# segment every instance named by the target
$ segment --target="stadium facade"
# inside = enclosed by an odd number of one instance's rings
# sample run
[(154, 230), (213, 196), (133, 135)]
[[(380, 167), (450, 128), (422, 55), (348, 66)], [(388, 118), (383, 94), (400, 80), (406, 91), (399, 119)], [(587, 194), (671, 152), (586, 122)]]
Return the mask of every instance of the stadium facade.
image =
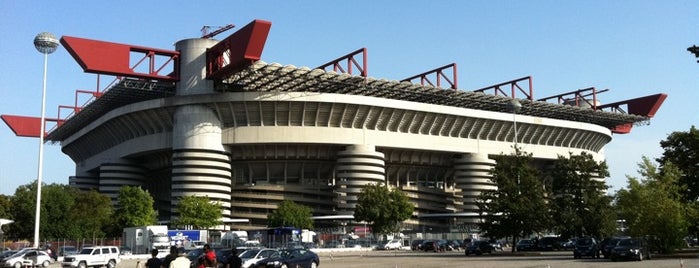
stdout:
[[(195, 38), (178, 41), (172, 51), (65, 36), (60, 41), (86, 72), (118, 77), (106, 90), (90, 92), (77, 91), (75, 105), (59, 107), (59, 117), (46, 120), (56, 125), (45, 135), (48, 141), (60, 143), (62, 149), (76, 164), (75, 176), (69, 177), (69, 185), (81, 189), (95, 189), (116, 201), (117, 191), (124, 185), (144, 187), (153, 195), (161, 220), (167, 221), (177, 217), (174, 209), (182, 196), (207, 196), (223, 205), (222, 218), (236, 229), (266, 228), (266, 216), (283, 200), (292, 200), (311, 208), (319, 226), (352, 225), (351, 215), (361, 188), (368, 184), (383, 183), (406, 192), (416, 207), (413, 217), (404, 224), (406, 230), (440, 230), (462, 228), (478, 220), (475, 199), (481, 191), (494, 188), (489, 171), (495, 164), (492, 155), (513, 153), (514, 143), (533, 156), (542, 168), (560, 155), (589, 153), (597, 160), (604, 160), (604, 146), (611, 141), (613, 133), (629, 133), (633, 125), (646, 122), (655, 114), (665, 97), (663, 93), (599, 106), (594, 87), (537, 100), (533, 98), (531, 76), (472, 91), (457, 89), (455, 63), (401, 81), (377, 79), (367, 76), (366, 49), (361, 49), (315, 69), (264, 63), (260, 58), (271, 23), (257, 19), (222, 41), (206, 38)], [(38, 136), (40, 120), (30, 117), (3, 115), (3, 120), (20, 136)], [(131, 65), (139, 52), (148, 66), (142, 71)], [(92, 98), (84, 105), (76, 103), (79, 94), (87, 94)], [(523, 107), (517, 112), (507, 109), (514, 98)], [(60, 116), (67, 108), (70, 115)], [(164, 62), (159, 69), (156, 59)]]

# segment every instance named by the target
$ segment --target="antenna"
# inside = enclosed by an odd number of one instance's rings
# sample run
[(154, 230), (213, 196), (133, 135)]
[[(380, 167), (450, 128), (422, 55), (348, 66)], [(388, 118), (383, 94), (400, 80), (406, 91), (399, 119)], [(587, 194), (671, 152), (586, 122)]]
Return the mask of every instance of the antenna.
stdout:
[(235, 25), (233, 24), (227, 24), (229, 25), (221, 26), (215, 26), (219, 29), (213, 31), (209, 33), (209, 30), (213, 27), (211, 26), (203, 26), (201, 30), (202, 34), (201, 38), (207, 39), (226, 31), (235, 27)]

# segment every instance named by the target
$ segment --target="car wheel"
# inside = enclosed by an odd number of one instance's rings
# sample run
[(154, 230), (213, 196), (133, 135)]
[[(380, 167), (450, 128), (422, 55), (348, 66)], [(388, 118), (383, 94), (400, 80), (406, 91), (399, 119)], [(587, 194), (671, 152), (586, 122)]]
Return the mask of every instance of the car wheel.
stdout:
[(643, 253), (641, 252), (638, 256), (637, 260), (640, 261), (644, 260), (643, 259)]
[(108, 268), (115, 268), (116, 266), (116, 261), (114, 260), (109, 260), (108, 264), (107, 265)]
[(50, 261), (46, 260), (42, 263), (43, 268), (44, 267), (48, 267), (50, 265)]
[(17, 262), (13, 265), (14, 267), (15, 268), (21, 268), (22, 266), (22, 262)]
[(78, 268), (86, 268), (87, 266), (85, 262), (81, 262), (78, 264)]
[(283, 264), (279, 267), (282, 268), (288, 268), (287, 264)]
[(311, 263), (310, 267), (313, 268), (317, 268), (318, 266), (316, 262), (311, 262)]

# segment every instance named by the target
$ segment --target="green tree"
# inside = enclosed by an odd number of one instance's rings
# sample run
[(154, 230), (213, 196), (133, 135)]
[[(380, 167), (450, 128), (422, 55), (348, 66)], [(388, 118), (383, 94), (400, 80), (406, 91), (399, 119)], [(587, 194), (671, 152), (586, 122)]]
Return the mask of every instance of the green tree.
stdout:
[(563, 237), (567, 238), (573, 236), (581, 237), (586, 236), (603, 237), (614, 234), (616, 217), (611, 205), (613, 198), (604, 194), (607, 188), (605, 183), (596, 178), (606, 178), (609, 174), (606, 162), (596, 162), (591, 155), (584, 152), (579, 155), (570, 154), (568, 158), (560, 155), (547, 172), (547, 182), (550, 193), (549, 199), (554, 230)]
[(4, 195), (0, 194), (0, 218), (8, 219), (12, 218), (11, 211), (12, 211), (11, 206), (11, 196)]
[[(492, 171), (492, 180), (498, 188), (494, 190), (483, 191), (477, 199), (480, 217), (483, 221), (479, 224), (486, 237), (513, 237), (513, 245), (521, 237), (544, 230), (549, 226), (550, 218), (548, 206), (545, 200), (544, 189), (539, 170), (533, 164), (531, 154), (526, 154), (519, 149), (512, 155), (501, 155), (496, 157), (497, 162)], [(516, 251), (514, 246), (511, 251)]]
[(386, 186), (382, 184), (369, 184), (362, 189), (357, 202), (354, 213), (354, 219), (357, 221), (364, 221), (370, 224), (373, 232), (380, 234), (398, 233), (401, 229), (401, 223), (411, 217), (414, 210), (414, 204), (410, 202), (408, 196), (400, 190), (395, 188), (391, 190)]
[(277, 209), (268, 215), (268, 223), (269, 227), (286, 226), (291, 226), (303, 229), (312, 229), (313, 227), (312, 211), (309, 207), (301, 205), (289, 200), (284, 200), (278, 205)]
[(628, 234), (632, 236), (654, 236), (654, 245), (662, 252), (669, 253), (683, 246), (683, 238), (687, 233), (688, 221), (687, 223), (685, 208), (680, 200), (681, 196), (677, 183), (681, 172), (669, 162), (665, 164), (663, 173), (659, 172), (656, 166), (645, 156), (639, 166), (639, 174), (643, 177), (639, 179), (628, 175), (628, 189), (622, 189), (617, 192), (616, 199), (616, 205), (621, 217), (625, 220), (628, 227)]
[(689, 231), (696, 235), (699, 231), (699, 193), (699, 130), (693, 126), (686, 132), (677, 131), (669, 134), (667, 138), (659, 143), (664, 151), (662, 157), (656, 160), (660, 165), (661, 172), (666, 172), (665, 163), (671, 162), (678, 170), (680, 178), (677, 181), (678, 189), (682, 195), (682, 201), (688, 209), (686, 212), (687, 219), (690, 223)]
[(102, 238), (106, 235), (105, 231), (112, 222), (112, 219), (114, 212), (111, 201), (109, 197), (94, 190), (88, 191), (77, 191), (77, 195), (75, 197), (75, 204), (70, 212), (70, 217), (74, 220), (76, 225), (80, 227), (79, 238)]
[(77, 195), (79, 194), (77, 190), (66, 185), (62, 184), (51, 184), (42, 187), (42, 222), (40, 231), (42, 237), (47, 239), (78, 238), (82, 227), (76, 224), (76, 222), (67, 211), (71, 211), (75, 204)]
[(177, 225), (181, 226), (190, 225), (195, 229), (206, 229), (223, 223), (221, 219), (222, 213), (222, 208), (218, 202), (211, 202), (208, 196), (187, 196), (180, 199), (176, 209), (180, 216), (173, 222)]
[(130, 227), (152, 225), (156, 223), (157, 217), (157, 213), (154, 209), (154, 200), (150, 193), (137, 186), (124, 186), (120, 188), (118, 195), (118, 205), (116, 209), (116, 229), (120, 230), (126, 227)]
[(15, 222), (9, 225), (7, 238), (33, 238), (34, 236), (36, 197), (36, 180), (31, 183), (19, 186), (15, 191), (15, 193), (11, 201), (12, 215)]

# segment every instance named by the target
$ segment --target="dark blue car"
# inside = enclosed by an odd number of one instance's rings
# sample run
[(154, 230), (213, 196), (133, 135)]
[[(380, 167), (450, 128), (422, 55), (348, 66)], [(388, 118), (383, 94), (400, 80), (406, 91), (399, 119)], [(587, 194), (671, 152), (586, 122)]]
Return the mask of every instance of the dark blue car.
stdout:
[(273, 254), (269, 257), (261, 260), (252, 265), (251, 268), (297, 268), (295, 267), (304, 268), (317, 268), (320, 261), (317, 254), (307, 249), (296, 248), (292, 249), (283, 249)]

